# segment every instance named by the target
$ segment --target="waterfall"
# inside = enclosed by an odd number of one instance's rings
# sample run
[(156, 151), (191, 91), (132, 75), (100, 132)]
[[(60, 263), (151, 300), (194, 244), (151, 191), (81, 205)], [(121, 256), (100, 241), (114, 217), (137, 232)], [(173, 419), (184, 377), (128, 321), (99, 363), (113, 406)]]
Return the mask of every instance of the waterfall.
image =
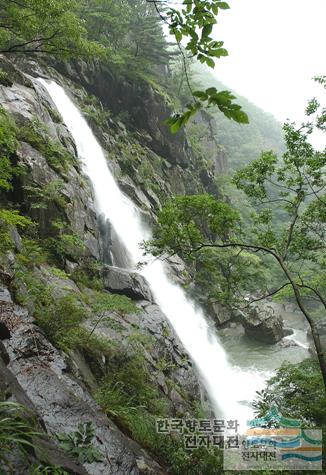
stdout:
[[(169, 280), (164, 262), (149, 258), (148, 263), (140, 272), (147, 280), (157, 303), (172, 325), (192, 359), (201, 377), (217, 416), (232, 419), (237, 419), (242, 423), (252, 416), (251, 408), (241, 402), (253, 399), (256, 390), (261, 388), (262, 380), (259, 374), (253, 370), (244, 371), (234, 367), (228, 362), (227, 356), (217, 336), (205, 318), (202, 310), (197, 308), (180, 286)], [(97, 212), (109, 220), (129, 254), (133, 267), (144, 258), (138, 244), (152, 235), (142, 224), (140, 214), (136, 206), (119, 188), (110, 171), (105, 154), (84, 118), (62, 87), (52, 81), (39, 80), (51, 97), (76, 143), (79, 158), (82, 162), (85, 174), (89, 177), (94, 189)]]

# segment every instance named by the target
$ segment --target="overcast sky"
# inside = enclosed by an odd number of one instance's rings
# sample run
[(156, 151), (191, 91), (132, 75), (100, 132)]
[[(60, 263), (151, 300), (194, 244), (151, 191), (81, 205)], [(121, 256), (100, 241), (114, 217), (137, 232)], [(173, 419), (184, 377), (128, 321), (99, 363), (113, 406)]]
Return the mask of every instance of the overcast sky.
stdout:
[[(220, 18), (215, 30), (215, 38), (223, 40), (229, 52), (229, 56), (218, 61), (215, 70), (216, 76), (227, 85), (246, 97), (257, 105), (270, 112), (282, 122), (288, 118), (292, 120), (303, 119), (307, 100), (314, 96), (322, 97), (325, 92), (310, 79), (316, 75), (326, 74), (326, 0), (228, 0), (231, 9), (220, 13)], [(321, 146), (321, 136), (317, 143)]]

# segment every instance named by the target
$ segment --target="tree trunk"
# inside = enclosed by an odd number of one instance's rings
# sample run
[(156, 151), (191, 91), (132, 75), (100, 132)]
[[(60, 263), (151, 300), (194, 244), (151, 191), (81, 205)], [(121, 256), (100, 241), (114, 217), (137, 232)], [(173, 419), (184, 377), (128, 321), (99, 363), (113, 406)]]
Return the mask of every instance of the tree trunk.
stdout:
[(316, 350), (323, 378), (325, 389), (325, 393), (326, 391), (326, 363), (325, 352), (323, 351), (318, 332), (315, 322), (312, 321), (312, 322), (308, 320), (311, 329), (312, 335)]
[(299, 288), (296, 283), (293, 279), (290, 272), (287, 268), (282, 258), (277, 255), (277, 259), (288, 279), (293, 289), (295, 296), (297, 302), (300, 309), (308, 322), (311, 329), (312, 336), (314, 343), (323, 379), (324, 385), (325, 393), (326, 395), (326, 359), (325, 352), (323, 351), (315, 321), (306, 308), (300, 292)]

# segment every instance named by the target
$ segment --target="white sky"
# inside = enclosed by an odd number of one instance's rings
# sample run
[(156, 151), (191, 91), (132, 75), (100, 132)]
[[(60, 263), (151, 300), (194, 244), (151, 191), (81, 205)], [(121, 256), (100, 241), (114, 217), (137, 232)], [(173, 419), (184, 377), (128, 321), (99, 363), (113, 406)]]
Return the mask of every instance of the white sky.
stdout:
[[(304, 111), (308, 99), (314, 96), (323, 97), (323, 89), (311, 80), (312, 76), (326, 74), (326, 0), (229, 0), (230, 10), (221, 11), (219, 23), (215, 28), (215, 39), (223, 40), (230, 56), (218, 60), (215, 70), (216, 76), (228, 86), (272, 114), (282, 122), (288, 118), (292, 120), (304, 119)], [(315, 145), (322, 146), (321, 137), (315, 138)]]

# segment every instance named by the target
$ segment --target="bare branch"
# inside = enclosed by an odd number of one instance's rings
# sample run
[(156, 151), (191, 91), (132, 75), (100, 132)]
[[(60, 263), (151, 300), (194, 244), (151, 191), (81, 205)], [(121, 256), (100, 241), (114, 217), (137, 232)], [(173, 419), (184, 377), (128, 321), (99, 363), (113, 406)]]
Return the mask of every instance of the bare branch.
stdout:
[[(37, 39), (30, 40), (23, 43), (14, 45), (10, 47), (6, 50), (1, 50), (0, 52), (2, 53), (11, 52), (15, 52), (20, 49), (30, 45), (35, 44), (44, 43), (50, 41), (60, 33), (58, 30), (51, 35), (47, 37), (35, 38)], [(24, 48), (21, 52), (25, 52)], [(36, 45), (35, 48), (36, 50)]]
[(241, 308), (248, 308), (251, 304), (259, 301), (264, 300), (274, 295), (275, 295), (286, 287), (292, 284), (289, 283), (291, 282), (288, 282), (286, 283), (276, 290), (264, 295), (264, 296), (261, 297), (256, 299), (253, 299), (245, 306)]

